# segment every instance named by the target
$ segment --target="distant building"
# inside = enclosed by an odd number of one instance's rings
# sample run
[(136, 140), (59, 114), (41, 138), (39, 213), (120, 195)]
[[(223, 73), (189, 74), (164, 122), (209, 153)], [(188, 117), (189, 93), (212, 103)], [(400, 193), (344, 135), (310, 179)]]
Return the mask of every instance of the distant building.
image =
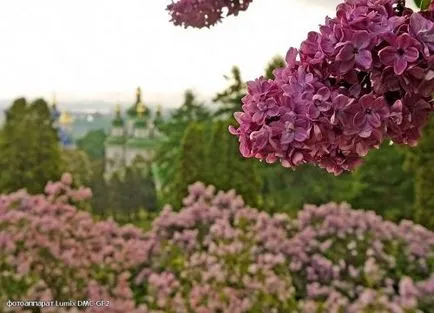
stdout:
[(147, 106), (142, 101), (140, 88), (137, 88), (136, 95), (136, 101), (126, 112), (125, 116), (122, 114), (120, 105), (118, 104), (115, 111), (115, 116), (112, 123), (110, 134), (105, 143), (105, 172), (107, 177), (109, 177), (118, 170), (132, 165), (136, 159), (140, 158), (144, 161), (152, 166), (152, 162), (154, 157), (156, 145), (161, 137), (157, 126), (161, 117), (161, 111), (159, 107), (153, 115)]
[(65, 111), (64, 112), (60, 112), (57, 107), (57, 102), (54, 96), (51, 108), (51, 112), (53, 121), (53, 125), (56, 129), (58, 133), (59, 141), (60, 144), (63, 149), (67, 150), (71, 149), (75, 149), (75, 144), (73, 140), (72, 133), (72, 127), (74, 120), (71, 114)]

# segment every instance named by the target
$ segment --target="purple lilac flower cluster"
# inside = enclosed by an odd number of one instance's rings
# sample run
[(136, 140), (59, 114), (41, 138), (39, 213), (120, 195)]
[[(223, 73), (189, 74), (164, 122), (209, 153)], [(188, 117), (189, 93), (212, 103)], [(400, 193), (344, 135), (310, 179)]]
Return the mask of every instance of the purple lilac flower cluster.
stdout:
[[(235, 313), (282, 312), (309, 313), (342, 312), (353, 313), (383, 312), (404, 313), (431, 312), (434, 303), (434, 233), (405, 220), (399, 225), (384, 220), (372, 212), (353, 210), (347, 205), (331, 203), (318, 207), (306, 205), (295, 220), (284, 214), (271, 215), (245, 206), (243, 199), (234, 192), (216, 192), (215, 188), (198, 183), (191, 186), (183, 208), (177, 213), (167, 206), (154, 222), (150, 231), (146, 233), (132, 226), (119, 226), (112, 221), (94, 221), (88, 213), (78, 210), (70, 204), (71, 198), (81, 200), (90, 195), (86, 190), (72, 191), (70, 175), (65, 175), (61, 182), (48, 185), (46, 195), (30, 195), (22, 191), (8, 195), (0, 195), (0, 301), (5, 302), (9, 299), (28, 299), (44, 301), (82, 299), (111, 301), (108, 306), (81, 308), (45, 308), (40, 312), (75, 313), (81, 312), (182, 313)], [(33, 312), (29, 309), (13, 307), (10, 312)]]
[(283, 214), (271, 215), (245, 206), (242, 199), (233, 191), (216, 193), (213, 187), (197, 183), (189, 187), (190, 195), (184, 201), (185, 207), (176, 213), (168, 206), (155, 221), (149, 235), (159, 242), (158, 249), (153, 250), (148, 264), (137, 276), (136, 283), (148, 286), (147, 306), (152, 309), (149, 313), (166, 312), (194, 312), (205, 313), (228, 312), (234, 313), (275, 312), (302, 312), (306, 313), (335, 312), (361, 313), (366, 312), (429, 312), (434, 303), (434, 233), (409, 221), (405, 221), (398, 225), (384, 220), (373, 212), (353, 210), (346, 204), (330, 203), (319, 207), (307, 205), (294, 220)]
[[(145, 313), (144, 309), (136, 308), (129, 282), (131, 271), (148, 258), (149, 241), (144, 239), (144, 235), (141, 230), (130, 226), (120, 227), (112, 221), (95, 222), (87, 212), (81, 211), (70, 203), (77, 201), (83, 201), (91, 195), (90, 189), (82, 188), (76, 190), (71, 187), (72, 179), (71, 174), (64, 174), (61, 181), (47, 184), (45, 195), (30, 195), (23, 191), (7, 195), (0, 195), (0, 302), (5, 304), (8, 299), (27, 299), (43, 301), (88, 299), (93, 301), (102, 300), (109, 301), (109, 306), (87, 308), (86, 313), (107, 312), (111, 313), (120, 312)], [(34, 308), (22, 308), (12, 307), (8, 311), (5, 305), (2, 309), (8, 312), (34, 312)], [(80, 312), (75, 309), (69, 311), (58, 308), (47, 307), (40, 312)]]
[(352, 170), (362, 163), (362, 159), (370, 149), (377, 148), (387, 138), (398, 144), (416, 145), (429, 114), (433, 109), (430, 102), (434, 87), (434, 16), (429, 12), (415, 12), (403, 6), (402, 1), (388, 0), (348, 0), (337, 6), (336, 18), (327, 17), (319, 32), (310, 32), (298, 50), (294, 48), (289, 49), (286, 58), (286, 67), (274, 70), (275, 80), (267, 80), (262, 77), (248, 83), (248, 93), (243, 99), (242, 111), (235, 114), (239, 127), (231, 127), (230, 132), (239, 137), (241, 154), (248, 158), (254, 157), (270, 163), (280, 161), (282, 166), (292, 168), (305, 163), (315, 164), (336, 175)]
[(184, 28), (191, 27), (200, 28), (213, 26), (220, 21), (226, 12), (226, 16), (232, 15), (236, 16), (241, 11), (245, 11), (253, 0), (179, 0), (167, 6), (167, 9), (171, 16), (171, 22), (178, 26), (179, 25), (186, 27)]

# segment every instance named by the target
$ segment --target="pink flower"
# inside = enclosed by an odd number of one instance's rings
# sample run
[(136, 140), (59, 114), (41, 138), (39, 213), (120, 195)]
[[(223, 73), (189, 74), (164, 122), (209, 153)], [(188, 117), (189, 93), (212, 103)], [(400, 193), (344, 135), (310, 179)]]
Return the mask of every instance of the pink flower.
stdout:
[(348, 72), (356, 65), (360, 66), (363, 69), (370, 69), (372, 65), (372, 56), (370, 50), (370, 45), (371, 39), (369, 33), (365, 31), (361, 31), (354, 34), (352, 39), (342, 44), (342, 46), (336, 56), (337, 66), (337, 70), (340, 74), (344, 74)]
[(388, 41), (391, 45), (380, 50), (379, 55), (380, 59), (382, 63), (388, 66), (393, 66), (396, 75), (402, 75), (407, 68), (408, 64), (414, 62), (418, 59), (419, 55), (418, 46), (419, 42), (405, 33), (397, 37), (393, 37)]
[(388, 116), (389, 111), (382, 97), (376, 97), (372, 94), (368, 94), (361, 97), (358, 103), (355, 104), (357, 111), (353, 117), (353, 127), (361, 138), (366, 138), (372, 135), (373, 130), (379, 128), (384, 122), (384, 121)]
[(308, 138), (310, 131), (310, 126), (308, 120), (297, 116), (295, 113), (291, 112), (282, 116), (280, 121), (283, 125), (283, 130), (281, 138), (281, 143), (284, 145), (292, 143), (294, 141), (300, 142), (304, 141)]
[(214, 25), (221, 20), (223, 13), (223, 9), (227, 9), (227, 15), (238, 15), (239, 12), (247, 9), (252, 0), (234, 1), (236, 0), (179, 0), (167, 6), (167, 9), (171, 16), (171, 21), (176, 25), (180, 25), (186, 27), (197, 27), (195, 28), (209, 27)]
[(61, 182), (64, 184), (70, 186), (72, 183), (73, 179), (71, 174), (69, 173), (65, 173), (62, 175)]
[(429, 56), (430, 52), (434, 51), (434, 23), (430, 20), (426, 18), (420, 13), (413, 13), (410, 18), (409, 26), (409, 30), (410, 34), (419, 40), (423, 44), (424, 48), (423, 52), (424, 52), (425, 56)]
[(332, 104), (330, 100), (331, 94), (330, 90), (326, 87), (321, 87), (317, 92), (312, 98), (313, 102), (309, 107), (308, 110), (308, 117), (312, 119), (317, 119), (321, 114), (321, 112), (327, 112), (332, 106)]
[(275, 71), (275, 79), (267, 81), (261, 78), (249, 85), (248, 93), (243, 100), (242, 111), (236, 117), (239, 127), (231, 127), (230, 132), (239, 137), (240, 151), (244, 157), (253, 157), (271, 163), (279, 161), (283, 167), (294, 168), (303, 163), (315, 164), (337, 175), (354, 169), (362, 163), (362, 159), (370, 150), (379, 148), (382, 142), (387, 139), (412, 146), (416, 144), (421, 135), (421, 129), (425, 124), (428, 116), (434, 109), (429, 103), (434, 92), (434, 57), (429, 57), (434, 31), (434, 15), (428, 12), (414, 13), (406, 7), (401, 14), (396, 8), (396, 2), (387, 0), (348, 0), (337, 7), (336, 18), (326, 18), (325, 25), (320, 26), (320, 32), (309, 32), (306, 40), (302, 42), (300, 49), (289, 48), (286, 59), (288, 65)]

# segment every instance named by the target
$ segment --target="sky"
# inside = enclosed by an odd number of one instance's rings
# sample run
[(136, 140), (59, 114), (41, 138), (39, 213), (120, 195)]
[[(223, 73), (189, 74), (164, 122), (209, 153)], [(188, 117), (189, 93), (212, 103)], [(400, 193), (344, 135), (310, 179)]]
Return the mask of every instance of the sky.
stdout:
[(0, 100), (7, 100), (22, 96), (30, 98), (43, 97), (51, 99), (54, 91), (59, 103), (80, 106), (92, 106), (92, 103), (102, 102), (108, 105), (115, 102), (132, 103), (136, 86), (141, 86), (144, 100), (172, 107), (181, 104), (183, 91), (188, 88), (193, 89), (202, 99), (208, 99), (227, 85), (222, 75), (229, 73), (233, 65), (239, 65), (244, 80), (254, 79), (263, 74), (264, 67), (273, 56), (279, 54), (284, 56), (290, 46), (298, 47), (309, 31), (318, 29), (318, 25), (323, 22), (326, 15), (334, 16), (335, 8), (340, 0), (254, 0), (249, 9), (235, 17), (225, 18), (222, 23), (210, 29), (186, 29), (169, 24), (169, 16), (165, 8), (170, 1), (157, 0), (0, 0)]

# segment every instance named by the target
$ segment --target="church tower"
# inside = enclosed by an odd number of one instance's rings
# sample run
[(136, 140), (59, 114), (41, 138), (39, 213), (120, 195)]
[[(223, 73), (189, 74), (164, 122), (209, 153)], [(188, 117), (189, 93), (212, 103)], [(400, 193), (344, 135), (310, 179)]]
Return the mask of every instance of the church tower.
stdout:
[[(127, 135), (132, 137), (134, 129), (134, 124), (138, 114), (138, 107), (142, 104), (142, 99), (141, 88), (137, 86), (136, 93), (136, 99), (134, 103), (127, 111), (127, 126), (126, 124), (127, 131)], [(149, 112), (147, 111), (142, 113), (145, 115), (149, 114)]]
[(138, 157), (147, 162), (151, 162), (153, 153), (153, 146), (154, 142), (151, 136), (150, 137), (151, 133), (149, 115), (149, 111), (147, 107), (141, 102), (137, 106), (136, 114), (136, 118), (133, 125), (132, 135), (128, 140), (126, 144), (126, 166), (131, 166)]
[(122, 117), (121, 108), (118, 103), (115, 110), (115, 116), (112, 122), (112, 126), (109, 137), (106, 139), (105, 146), (105, 171), (107, 175), (110, 175), (118, 169), (124, 165), (124, 157), (125, 151), (124, 147), (125, 143), (125, 137), (124, 120)]
[(136, 98), (134, 104), (126, 111), (125, 118), (122, 117), (120, 106), (118, 105), (115, 112), (115, 116), (112, 122), (112, 126), (110, 134), (105, 143), (106, 155), (106, 162), (105, 171), (108, 178), (115, 172), (131, 165), (138, 159), (145, 162), (152, 167), (152, 163), (158, 141), (162, 138), (158, 129), (159, 124), (163, 122), (161, 114), (161, 108), (158, 109), (155, 115), (155, 121), (152, 119), (150, 110), (142, 101), (141, 89), (138, 87), (136, 90)]
[(74, 120), (71, 114), (67, 112), (60, 112), (57, 107), (57, 100), (54, 94), (51, 107), (51, 114), (53, 122), (53, 127), (57, 130), (58, 134), (59, 142), (62, 148), (67, 150), (71, 149), (75, 149), (75, 145), (73, 140), (72, 131)]

